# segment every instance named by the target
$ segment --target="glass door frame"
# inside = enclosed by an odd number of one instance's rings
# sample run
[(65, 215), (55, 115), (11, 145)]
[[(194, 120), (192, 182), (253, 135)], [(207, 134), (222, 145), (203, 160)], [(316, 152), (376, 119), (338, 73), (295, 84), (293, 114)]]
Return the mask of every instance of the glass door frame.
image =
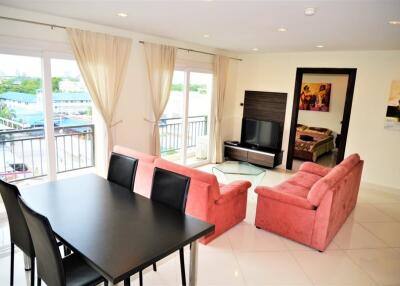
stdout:
[(42, 83), (43, 93), (43, 100), (44, 124), (45, 142), (47, 154), (47, 174), (44, 178), (50, 181), (57, 180), (56, 155), (56, 151), (54, 137), (53, 110), (52, 78), (51, 67), (51, 59), (56, 59), (75, 60), (72, 53), (64, 52), (55, 52), (38, 49), (22, 49), (18, 47), (13, 48), (7, 47), (2, 47), (0, 44), (0, 53), (15, 56), (25, 56), (36, 57), (41, 60)]
[(180, 151), (181, 153), (182, 162), (185, 166), (194, 167), (202, 166), (211, 162), (212, 153), (210, 148), (213, 141), (214, 129), (214, 100), (215, 96), (214, 91), (214, 77), (213, 80), (211, 89), (211, 94), (209, 114), (208, 126), (208, 138), (207, 159), (196, 162), (191, 164), (187, 164), (187, 152), (188, 118), (189, 105), (190, 81), (190, 73), (202, 73), (209, 74), (213, 75), (214, 74), (212, 69), (204, 68), (188, 67), (178, 66), (174, 69), (177, 71), (184, 72), (183, 109), (183, 118), (182, 125), (183, 123), (182, 142), (182, 147)]

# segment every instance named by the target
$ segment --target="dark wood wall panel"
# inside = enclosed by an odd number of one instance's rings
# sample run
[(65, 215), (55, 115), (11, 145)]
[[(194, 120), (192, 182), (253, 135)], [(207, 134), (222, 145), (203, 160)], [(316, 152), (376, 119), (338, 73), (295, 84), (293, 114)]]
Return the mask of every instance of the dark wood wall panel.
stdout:
[(264, 92), (258, 91), (245, 91), (244, 107), (243, 112), (243, 117), (256, 119), (263, 120), (279, 122), (283, 128), (285, 118), (287, 96), (287, 93)]

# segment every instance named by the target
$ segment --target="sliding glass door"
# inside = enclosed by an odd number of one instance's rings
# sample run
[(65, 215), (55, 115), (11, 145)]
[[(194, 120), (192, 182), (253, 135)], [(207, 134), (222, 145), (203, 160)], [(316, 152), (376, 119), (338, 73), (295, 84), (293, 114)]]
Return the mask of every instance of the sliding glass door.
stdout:
[(212, 81), (213, 75), (210, 73), (187, 70), (176, 70), (174, 74), (170, 97), (163, 115), (159, 123), (160, 131), (160, 144), (162, 157), (168, 160), (187, 165), (195, 165), (205, 163), (209, 161), (210, 123), (212, 96)]

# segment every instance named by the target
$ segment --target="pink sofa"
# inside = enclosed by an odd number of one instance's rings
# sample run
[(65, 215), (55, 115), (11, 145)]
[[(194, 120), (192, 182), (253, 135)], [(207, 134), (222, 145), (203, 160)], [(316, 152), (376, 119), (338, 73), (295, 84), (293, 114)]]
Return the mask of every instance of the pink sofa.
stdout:
[(357, 154), (353, 154), (332, 169), (309, 162), (303, 163), (297, 173), (286, 181), (272, 188), (261, 186), (255, 190), (258, 195), (255, 223), (256, 227), (276, 233), (321, 251), (325, 250), (356, 205), (363, 166), (363, 162)]
[(215, 232), (202, 238), (200, 242), (206, 244), (226, 231), (242, 221), (246, 217), (247, 195), (247, 191), (251, 184), (247, 181), (236, 181), (227, 185), (218, 184), (216, 177), (214, 175), (195, 169), (176, 164), (151, 155), (144, 154), (122, 146), (114, 146), (114, 152), (133, 157), (139, 160), (135, 181), (134, 191), (149, 198), (150, 194), (154, 167), (162, 168), (191, 177), (191, 181), (186, 208), (186, 213), (192, 216), (215, 225)]

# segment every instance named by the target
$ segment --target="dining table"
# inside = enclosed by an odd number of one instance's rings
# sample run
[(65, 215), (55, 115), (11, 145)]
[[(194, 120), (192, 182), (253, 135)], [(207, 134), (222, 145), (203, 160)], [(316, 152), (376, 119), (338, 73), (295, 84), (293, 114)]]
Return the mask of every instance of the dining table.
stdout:
[(112, 285), (125, 281), (125, 285), (129, 285), (131, 276), (185, 246), (190, 245), (189, 285), (195, 286), (197, 281), (198, 255), (198, 239), (214, 231), (215, 226), (211, 224), (185, 214), (165, 205), (138, 194), (95, 174), (87, 174), (60, 180), (51, 181), (22, 189), (20, 194), (24, 200), (32, 209), (48, 218), (56, 237), (67, 247), (84, 258), (86, 262), (96, 270)]

